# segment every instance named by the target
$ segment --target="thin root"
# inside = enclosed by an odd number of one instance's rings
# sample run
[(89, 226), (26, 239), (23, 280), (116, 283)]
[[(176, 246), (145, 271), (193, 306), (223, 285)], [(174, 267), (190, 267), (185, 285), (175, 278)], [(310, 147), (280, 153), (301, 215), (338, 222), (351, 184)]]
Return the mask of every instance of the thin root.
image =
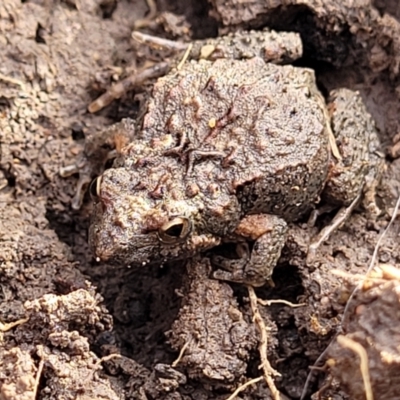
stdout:
[(248, 381), (242, 385), (237, 388), (226, 400), (233, 400), (240, 392), (244, 390), (249, 386), (258, 382), (264, 379), (264, 377), (260, 376), (262, 377), (255, 378)]
[(181, 349), (177, 359), (170, 365), (172, 366), (170, 367), (175, 368), (181, 360), (183, 356), (185, 351), (187, 348), (189, 344), (188, 340), (187, 342), (185, 342), (185, 343)]
[(295, 304), (285, 300), (266, 300), (260, 299), (258, 298), (257, 300), (259, 304), (263, 305), (264, 306), (269, 306), (272, 304), (283, 304), (288, 306), (294, 308), (302, 307), (306, 305), (306, 303)]
[(149, 10), (149, 11), (146, 17), (142, 19), (135, 21), (134, 26), (134, 30), (139, 29), (145, 27), (147, 27), (157, 14), (157, 7), (155, 1), (156, 0), (146, 0)]
[(12, 322), (8, 323), (4, 323), (0, 322), (0, 332), (6, 332), (19, 325), (26, 323), (29, 319), (30, 318), (25, 318)]
[(247, 286), (251, 306), (253, 314), (253, 318), (260, 332), (261, 337), (259, 347), (259, 351), (261, 362), (260, 368), (262, 368), (264, 373), (264, 378), (271, 392), (272, 396), (274, 400), (281, 400), (280, 393), (276, 387), (274, 382), (271, 376), (281, 376), (278, 372), (272, 368), (267, 358), (267, 350), (268, 338), (267, 329), (258, 308), (258, 299), (253, 287), (251, 286)]
[(367, 353), (365, 348), (359, 343), (349, 338), (342, 335), (337, 336), (337, 342), (343, 347), (350, 349), (360, 357), (360, 370), (362, 377), (364, 385), (366, 397), (366, 400), (373, 400), (373, 394), (372, 389), (369, 372), (368, 359)]
[(59, 171), (59, 175), (63, 178), (69, 177), (73, 175), (74, 174), (79, 173), (80, 169), (79, 168), (76, 164), (72, 164), (64, 167), (61, 167)]

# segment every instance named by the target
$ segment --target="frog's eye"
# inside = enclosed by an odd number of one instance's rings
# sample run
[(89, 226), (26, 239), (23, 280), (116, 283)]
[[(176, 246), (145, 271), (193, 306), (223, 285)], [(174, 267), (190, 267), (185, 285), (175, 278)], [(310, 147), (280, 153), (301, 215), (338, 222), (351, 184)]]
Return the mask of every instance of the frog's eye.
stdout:
[(192, 227), (190, 221), (186, 218), (178, 217), (166, 223), (159, 229), (158, 234), (160, 241), (167, 244), (173, 244), (179, 242), (183, 240), (188, 236), (190, 232)]
[(101, 180), (101, 176), (99, 176), (92, 180), (92, 181), (90, 185), (89, 192), (92, 199), (94, 201), (99, 198)]

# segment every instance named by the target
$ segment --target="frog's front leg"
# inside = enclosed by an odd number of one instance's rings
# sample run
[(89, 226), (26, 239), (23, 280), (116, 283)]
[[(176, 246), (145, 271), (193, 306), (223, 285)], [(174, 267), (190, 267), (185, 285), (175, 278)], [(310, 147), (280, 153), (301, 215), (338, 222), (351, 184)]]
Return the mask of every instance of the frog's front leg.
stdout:
[[(257, 286), (261, 286), (270, 280), (273, 270), (277, 263), (286, 240), (287, 226), (286, 222), (281, 218), (273, 215), (265, 214), (259, 214), (257, 215), (249, 215), (243, 218), (236, 229), (234, 234), (237, 239), (246, 240), (246, 242), (239, 242), (237, 246), (240, 259), (229, 259), (215, 254), (212, 260), (214, 265), (223, 268), (214, 272), (213, 276), (217, 279), (225, 280)], [(249, 249), (248, 242), (254, 242), (252, 249)]]

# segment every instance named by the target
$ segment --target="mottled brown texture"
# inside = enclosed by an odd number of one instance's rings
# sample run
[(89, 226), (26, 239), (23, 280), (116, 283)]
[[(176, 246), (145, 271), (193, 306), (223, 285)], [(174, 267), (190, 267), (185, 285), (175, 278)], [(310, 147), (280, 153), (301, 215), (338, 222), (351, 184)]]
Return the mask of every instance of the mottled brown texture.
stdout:
[[(351, 304), (343, 323), (344, 336), (361, 345), (365, 350), (368, 360), (368, 368), (374, 399), (394, 400), (400, 398), (400, 311), (399, 307), (400, 301), (400, 276), (399, 269), (389, 265), (389, 270), (383, 266), (383, 272), (378, 269), (374, 271), (357, 294)], [(360, 356), (352, 350), (339, 344), (336, 340), (329, 350), (329, 357), (333, 359), (330, 364), (332, 374), (342, 382), (352, 399), (357, 400), (365, 399), (365, 387), (360, 370)]]
[(400, 63), (399, 40), (400, 27), (396, 20), (388, 14), (381, 15), (372, 5), (371, 0), (342, 1), (330, 0), (228, 0), (210, 0), (213, 6), (211, 14), (229, 30), (240, 28), (259, 27), (268, 26), (278, 30), (290, 26), (292, 30), (300, 33), (304, 42), (307, 57), (328, 62), (338, 67), (351, 65), (367, 67), (376, 72), (388, 70), (392, 77), (398, 76)]
[[(291, 32), (274, 32), (266, 29), (260, 32), (256, 31), (244, 32), (235, 32), (222, 37), (194, 41), (188, 55), (188, 59), (204, 59), (214, 61), (220, 58), (241, 59), (249, 59), (260, 56), (264, 61), (279, 64), (291, 63), (302, 56), (302, 44), (299, 34)], [(60, 169), (60, 175), (66, 177), (79, 173), (79, 179), (76, 193), (72, 202), (72, 207), (77, 210), (81, 207), (87, 187), (91, 180), (102, 173), (109, 161), (116, 157), (128, 141), (132, 141), (134, 136), (134, 124), (124, 120), (121, 124), (116, 124), (102, 132), (87, 135), (83, 151), (79, 155), (74, 163)], [(154, 78), (162, 76), (164, 72), (170, 70), (179, 63), (180, 57), (174, 57), (171, 61), (160, 63), (142, 71), (143, 79), (136, 78), (141, 74), (136, 74), (134, 86), (137, 88)], [(116, 86), (111, 91), (110, 97), (106, 96), (106, 101), (102, 96), (89, 106), (89, 111), (94, 112), (108, 104), (112, 99), (120, 97), (126, 89), (121, 83), (122, 87)], [(159, 39), (151, 36), (144, 36), (144, 40)], [(183, 43), (171, 42), (185, 47)], [(140, 113), (146, 112), (144, 106)], [(145, 93), (145, 98), (149, 93)]]
[[(0, 398), (5, 400), (31, 398), (36, 382), (36, 375), (40, 374), (48, 377), (44, 386), (37, 389), (41, 399), (63, 398), (72, 400), (86, 396), (98, 398), (119, 399), (118, 395), (112, 388), (108, 380), (95, 376), (101, 368), (97, 358), (90, 350), (89, 340), (93, 342), (99, 333), (111, 329), (111, 319), (107, 314), (105, 308), (99, 305), (101, 298), (93, 294), (93, 290), (80, 289), (63, 296), (48, 294), (31, 301), (25, 301), (24, 306), (26, 320), (14, 328), (14, 336), (15, 344), (23, 344), (23, 353), (18, 346), (8, 350), (4, 348), (0, 350), (1, 358), (0, 369), (7, 373), (0, 376)], [(38, 368), (34, 360), (38, 359), (43, 363), (42, 370)]]
[(185, 370), (189, 377), (208, 382), (231, 383), (243, 376), (246, 371), (249, 358), (249, 351), (256, 347), (256, 333), (253, 325), (246, 321), (245, 317), (239, 309), (237, 301), (234, 296), (232, 288), (227, 284), (208, 278), (211, 269), (211, 265), (208, 259), (195, 258), (187, 263), (188, 275), (185, 280), (183, 292), (184, 297), (178, 318), (174, 323), (169, 334), (171, 347), (179, 351), (185, 346), (182, 358), (177, 366)]
[(365, 183), (364, 190), (365, 194), (364, 201), (365, 208), (377, 214), (375, 202), (375, 191), (376, 177), (380, 176), (384, 167), (383, 155), (377, 134), (374, 121), (368, 113), (359, 93), (346, 89), (341, 89), (330, 92), (329, 105), (332, 128), (341, 157), (341, 159), (334, 159), (334, 166), (331, 170), (329, 179), (324, 189), (323, 195), (326, 200), (334, 204), (349, 205), (358, 194)]
[[(1, 0), (0, 5), (0, 143), (1, 147), (0, 170), (0, 327), (26, 317), (25, 302), (44, 304), (43, 295), (54, 295), (57, 301), (77, 304), (75, 296), (64, 296), (83, 289), (92, 295), (82, 297), (81, 312), (69, 316), (64, 313), (69, 307), (58, 307), (54, 313), (35, 306), (29, 314), (32, 320), (0, 333), (0, 376), (6, 381), (7, 397), (32, 398), (32, 386), (42, 356), (45, 360), (36, 399), (60, 399), (70, 395), (81, 400), (94, 399), (225, 400), (243, 383), (260, 376), (258, 353), (251, 351), (245, 374), (225, 387), (218, 383), (188, 378), (185, 385), (179, 363), (174, 372), (168, 367), (179, 355), (171, 348), (165, 335), (177, 318), (181, 303), (180, 290), (186, 269), (181, 263), (157, 264), (136, 270), (95, 263), (87, 246), (87, 233), (91, 203), (88, 195), (79, 211), (70, 209), (79, 176), (61, 179), (59, 169), (74, 162), (84, 139), (127, 116), (135, 119), (141, 95), (130, 91), (96, 115), (87, 112), (87, 106), (103, 91), (149, 61), (159, 60), (159, 54), (137, 46), (130, 38), (135, 21), (147, 13), (146, 1), (139, 0), (45, 0)], [(290, 223), (283, 255), (273, 273), (274, 289), (266, 285), (256, 291), (263, 300), (282, 299), (306, 305), (294, 309), (281, 303), (258, 307), (269, 331), (268, 359), (282, 375), (276, 383), (287, 399), (298, 400), (310, 366), (326, 347), (342, 316), (349, 289), (331, 270), (338, 269), (353, 275), (365, 272), (380, 231), (386, 224), (399, 189), (400, 161), (390, 150), (400, 126), (400, 109), (397, 84), (386, 70), (373, 72), (362, 67), (370, 57), (376, 65), (396, 65), (396, 52), (372, 52), (370, 45), (362, 49), (363, 59), (353, 52), (354, 37), (362, 35), (371, 43), (377, 41), (387, 49), (399, 49), (396, 19), (383, 17), (378, 34), (369, 29), (366, 7), (358, 9), (356, 23), (350, 21), (348, 37), (334, 30), (338, 13), (331, 13), (328, 19), (318, 12), (311, 20), (306, 7), (278, 16), (272, 19), (286, 31), (300, 26), (305, 45), (305, 56), (297, 63), (315, 68), (319, 87), (326, 93), (341, 86), (358, 90), (377, 124), (388, 164), (378, 196), (383, 214), (375, 223), (361, 207), (321, 246), (312, 265), (305, 264), (308, 245), (313, 236), (332, 219), (331, 213), (320, 216), (312, 229), (304, 223)], [(204, 2), (195, 0), (181, 1), (159, 0), (160, 9), (184, 13), (197, 37), (216, 36), (215, 24), (210, 24)], [(400, 265), (399, 218), (383, 240), (378, 255), (378, 261)], [(239, 394), (242, 400), (270, 400), (272, 395), (261, 380)], [(244, 319), (251, 321), (246, 288), (230, 283)], [(321, 396), (314, 394), (313, 399), (351, 399), (335, 381)], [(357, 62), (338, 70), (314, 60), (320, 58), (342, 64), (340, 48)], [(324, 385), (322, 372), (315, 370), (308, 393), (314, 393)], [(395, 18), (398, 2), (393, 0), (377, 1), (381, 12), (390, 11)], [(109, 322), (96, 326), (87, 323), (98, 306), (103, 306), (100, 320)], [(109, 359), (98, 364), (101, 357), (120, 352), (126, 357)], [(386, 302), (388, 313), (395, 315), (399, 303)], [(53, 318), (64, 328), (57, 332), (46, 323)], [(357, 369), (354, 353), (349, 368), (345, 364), (344, 371), (351, 373)], [(387, 346), (398, 346), (397, 335), (388, 335)], [(94, 307), (90, 305), (98, 292), (105, 298)], [(317, 33), (324, 40), (319, 46), (310, 47)], [(334, 2), (339, 10), (351, 3), (347, 0)], [(60, 321), (55, 314), (59, 309), (66, 318)], [(380, 363), (383, 378), (388, 365)], [(330, 43), (342, 43), (341, 47), (331, 49)], [(113, 329), (109, 330), (110, 315), (113, 319)]]
[(206, 59), (212, 61), (222, 58), (239, 59), (249, 59), (255, 57), (260, 57), (266, 62), (272, 62), (278, 64), (285, 64), (290, 63), (300, 58), (303, 52), (303, 48), (300, 36), (296, 33), (292, 32), (277, 32), (266, 29), (262, 31), (243, 31), (233, 32), (227, 35), (216, 38), (207, 39), (193, 42), (193, 46), (189, 56), (192, 59)]
[[(330, 198), (335, 191), (335, 202), (346, 205), (358, 195), (370, 170), (373, 181), (381, 170), (369, 159), (369, 152), (377, 150), (377, 134), (368, 112), (358, 102), (345, 121), (352, 129), (338, 121), (334, 127), (340, 145), (348, 139), (352, 145), (343, 146), (345, 169), (331, 161), (329, 142), (332, 138), (329, 115), (322, 96), (316, 86), (314, 72), (310, 69), (273, 65), (255, 57), (248, 60), (219, 59), (213, 62), (202, 60), (189, 62), (157, 81), (133, 142), (121, 150), (114, 166), (103, 174), (97, 183), (97, 198), (89, 239), (98, 260), (113, 260), (124, 264), (143, 265), (188, 257), (216, 246), (223, 241), (240, 241), (240, 236), (255, 241), (252, 254), (244, 254), (239, 261), (218, 261), (217, 265), (227, 271), (216, 271), (217, 278), (261, 286), (270, 278), (284, 244), (284, 223), (275, 217), (290, 221), (297, 220), (316, 205), (329, 175), (335, 177), (340, 173), (340, 182), (334, 181), (328, 186)], [(237, 228), (241, 220), (249, 215), (263, 215), (262, 230), (254, 226), (253, 234)], [(343, 91), (331, 108), (354, 107), (350, 100), (353, 95), (351, 91)], [(237, 240), (231, 238), (235, 232)]]
[(1, 358), (0, 365), (2, 372), (2, 377), (0, 381), (0, 399), (5, 400), (32, 400), (34, 395), (37, 370), (34, 361), (28, 351), (22, 351), (18, 346), (12, 349), (3, 353)]

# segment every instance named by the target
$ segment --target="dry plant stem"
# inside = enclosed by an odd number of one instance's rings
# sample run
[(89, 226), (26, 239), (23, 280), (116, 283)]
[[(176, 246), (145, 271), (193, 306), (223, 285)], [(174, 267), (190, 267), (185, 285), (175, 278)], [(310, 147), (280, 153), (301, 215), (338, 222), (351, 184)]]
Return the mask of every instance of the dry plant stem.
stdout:
[(360, 369), (364, 384), (366, 396), (366, 400), (373, 400), (373, 395), (370, 378), (369, 371), (368, 360), (368, 356), (366, 351), (364, 347), (359, 343), (349, 338), (342, 335), (337, 336), (337, 342), (343, 347), (350, 349), (360, 357)]
[(171, 364), (171, 367), (175, 368), (181, 360), (183, 356), (185, 351), (187, 348), (189, 344), (189, 341), (185, 342), (185, 343), (181, 349), (177, 359)]
[[(390, 220), (388, 224), (385, 229), (380, 236), (375, 247), (369, 266), (365, 274), (359, 284), (355, 287), (348, 300), (343, 313), (342, 321), (337, 329), (336, 333), (327, 347), (321, 354), (314, 363), (315, 367), (325, 356), (332, 343), (335, 341), (341, 331), (343, 326), (343, 322), (347, 316), (350, 305), (351, 302), (358, 290), (362, 288), (365, 282), (368, 278), (370, 273), (374, 267), (379, 249), (382, 241), (388, 232), (396, 218), (400, 207), (400, 194), (399, 196), (394, 209)], [(308, 386), (312, 378), (313, 370), (311, 370), (308, 375), (306, 380), (300, 400), (304, 399), (307, 392)]]
[(114, 100), (120, 98), (122, 95), (135, 86), (149, 79), (158, 77), (166, 73), (170, 66), (168, 62), (161, 62), (151, 67), (145, 69), (137, 74), (132, 75), (115, 84), (102, 95), (94, 101), (89, 105), (88, 110), (91, 114), (99, 111), (108, 105)]
[(187, 48), (181, 60), (177, 66), (177, 70), (180, 70), (188, 58), (193, 47), (193, 46), (192, 42)]
[(45, 360), (41, 359), (38, 367), (37, 374), (35, 380), (34, 388), (33, 390), (33, 394), (32, 398), (35, 399), (36, 399), (38, 389), (44, 365), (44, 361)]
[(132, 34), (132, 38), (141, 44), (144, 44), (152, 48), (157, 49), (166, 49), (180, 51), (188, 49), (189, 44), (187, 43), (180, 42), (166, 39), (155, 36), (150, 35), (135, 31)]
[(233, 400), (240, 392), (244, 390), (249, 386), (258, 382), (264, 379), (264, 377), (259, 377), (250, 380), (245, 383), (237, 388), (226, 400)]
[(253, 286), (247, 286), (251, 306), (253, 314), (253, 319), (257, 326), (260, 332), (261, 337), (259, 347), (259, 351), (261, 362), (260, 368), (262, 368), (264, 373), (264, 378), (271, 392), (272, 396), (274, 400), (281, 400), (280, 393), (276, 387), (274, 382), (271, 376), (280, 376), (280, 374), (272, 368), (267, 358), (267, 349), (268, 339), (267, 330), (258, 308), (258, 300), (255, 292)]
[(310, 245), (309, 248), (307, 258), (307, 264), (310, 263), (315, 256), (317, 250), (322, 243), (327, 240), (331, 233), (335, 231), (343, 222), (347, 220), (360, 200), (362, 193), (360, 192), (356, 198), (352, 202), (349, 206), (341, 208), (335, 216), (330, 225), (322, 229), (320, 233), (316, 237)]
[(9, 323), (4, 323), (0, 322), (0, 331), (2, 332), (6, 332), (15, 327), (22, 324), (26, 323), (29, 319), (30, 318), (23, 318), (25, 319), (20, 319), (20, 320)]
[[(330, 129), (329, 132), (329, 142), (332, 153), (337, 160), (342, 160), (342, 157), (338, 149), (335, 137), (333, 134), (333, 133)], [(325, 120), (328, 121), (329, 121), (329, 117)]]

